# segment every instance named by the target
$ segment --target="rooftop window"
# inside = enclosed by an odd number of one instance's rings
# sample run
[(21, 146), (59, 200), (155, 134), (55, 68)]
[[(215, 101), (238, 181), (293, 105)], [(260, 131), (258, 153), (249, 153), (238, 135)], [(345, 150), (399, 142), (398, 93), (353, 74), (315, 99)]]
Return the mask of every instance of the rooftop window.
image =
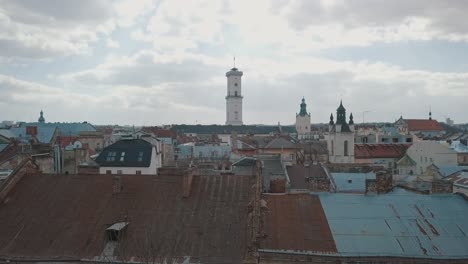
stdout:
[(111, 152), (113, 151), (109, 152), (108, 151), (108, 155), (106, 159), (108, 161), (115, 161), (116, 157), (116, 152)]
[(125, 158), (125, 152), (122, 152), (120, 157), (120, 161), (123, 162)]
[(138, 158), (136, 159), (140, 162), (143, 161), (143, 152), (139, 152), (138, 154)]

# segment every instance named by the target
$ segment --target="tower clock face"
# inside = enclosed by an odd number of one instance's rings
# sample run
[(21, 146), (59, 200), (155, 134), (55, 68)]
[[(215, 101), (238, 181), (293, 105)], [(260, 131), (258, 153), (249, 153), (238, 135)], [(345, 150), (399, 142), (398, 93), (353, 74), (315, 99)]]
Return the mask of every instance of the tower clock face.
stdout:
[(238, 86), (238, 84), (236, 83), (234, 83), (234, 86)]

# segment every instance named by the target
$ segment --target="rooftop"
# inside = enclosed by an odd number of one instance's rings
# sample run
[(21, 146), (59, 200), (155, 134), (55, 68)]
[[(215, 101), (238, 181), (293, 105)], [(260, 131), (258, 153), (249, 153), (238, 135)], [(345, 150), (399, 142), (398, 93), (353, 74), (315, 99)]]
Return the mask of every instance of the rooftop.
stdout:
[(444, 130), (442, 126), (436, 120), (422, 119), (404, 119), (404, 120), (407, 124), (409, 132), (410, 131), (442, 131)]
[(335, 183), (338, 192), (364, 193), (366, 189), (366, 179), (376, 179), (376, 176), (374, 172), (362, 173), (333, 172), (331, 175)]
[(355, 158), (360, 159), (383, 158), (401, 158), (405, 155), (406, 151), (411, 145), (409, 144), (355, 144), (354, 148), (355, 154)]
[(461, 196), (452, 194), (427, 195), (417, 194), (400, 189), (397, 189), (391, 193), (383, 195), (371, 196), (351, 194), (332, 194), (326, 193), (320, 194), (320, 199), (338, 250), (339, 254), (345, 256), (383, 256), (456, 259), (457, 258), (468, 259), (468, 221), (468, 203)]
[(128, 222), (125, 237), (113, 253), (127, 259), (144, 256), (151, 246), (154, 256), (171, 257), (189, 256), (204, 263), (240, 263), (246, 251), (248, 235), (248, 215), (247, 206), (251, 197), (251, 189), (254, 179), (250, 176), (194, 176), (190, 195), (187, 199), (182, 197), (183, 177), (171, 175), (145, 176), (137, 175), (121, 177), (123, 189), (121, 193), (113, 194), (113, 175), (26, 175), (16, 186), (0, 207), (0, 256), (12, 258), (65, 260), (70, 259), (92, 258), (102, 254), (106, 246), (105, 231), (115, 223)]
[(97, 158), (96, 161), (100, 166), (105, 167), (149, 167), (151, 163), (152, 149), (151, 143), (141, 139), (131, 139), (129, 140), (121, 140), (105, 148), (104, 149)]

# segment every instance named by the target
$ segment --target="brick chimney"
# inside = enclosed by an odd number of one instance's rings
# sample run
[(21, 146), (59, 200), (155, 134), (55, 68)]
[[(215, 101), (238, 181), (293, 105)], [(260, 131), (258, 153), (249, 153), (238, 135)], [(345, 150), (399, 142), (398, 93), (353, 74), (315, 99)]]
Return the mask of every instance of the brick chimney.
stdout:
[(183, 183), (182, 190), (182, 196), (183, 198), (187, 198), (190, 196), (193, 178), (194, 170), (194, 168), (189, 168), (188, 170), (184, 171), (183, 176), (183, 180), (182, 185)]
[(378, 194), (379, 193), (386, 193), (392, 190), (393, 186), (393, 176), (391, 170), (382, 170), (376, 172), (376, 181), (375, 188)]
[(122, 181), (122, 179), (120, 175), (115, 175), (113, 178), (113, 194), (117, 194), (122, 192), (123, 188)]

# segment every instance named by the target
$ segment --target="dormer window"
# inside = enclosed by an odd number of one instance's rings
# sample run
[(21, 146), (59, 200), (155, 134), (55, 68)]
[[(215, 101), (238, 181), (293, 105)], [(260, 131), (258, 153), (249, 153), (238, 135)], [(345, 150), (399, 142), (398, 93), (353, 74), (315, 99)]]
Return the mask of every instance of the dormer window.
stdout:
[(109, 161), (115, 161), (116, 157), (116, 152), (111, 152), (113, 151), (109, 152), (106, 160)]
[(120, 157), (120, 161), (123, 162), (125, 158), (125, 152), (122, 152)]
[(138, 159), (137, 159), (139, 162), (143, 161), (143, 152), (139, 152), (138, 155)]

